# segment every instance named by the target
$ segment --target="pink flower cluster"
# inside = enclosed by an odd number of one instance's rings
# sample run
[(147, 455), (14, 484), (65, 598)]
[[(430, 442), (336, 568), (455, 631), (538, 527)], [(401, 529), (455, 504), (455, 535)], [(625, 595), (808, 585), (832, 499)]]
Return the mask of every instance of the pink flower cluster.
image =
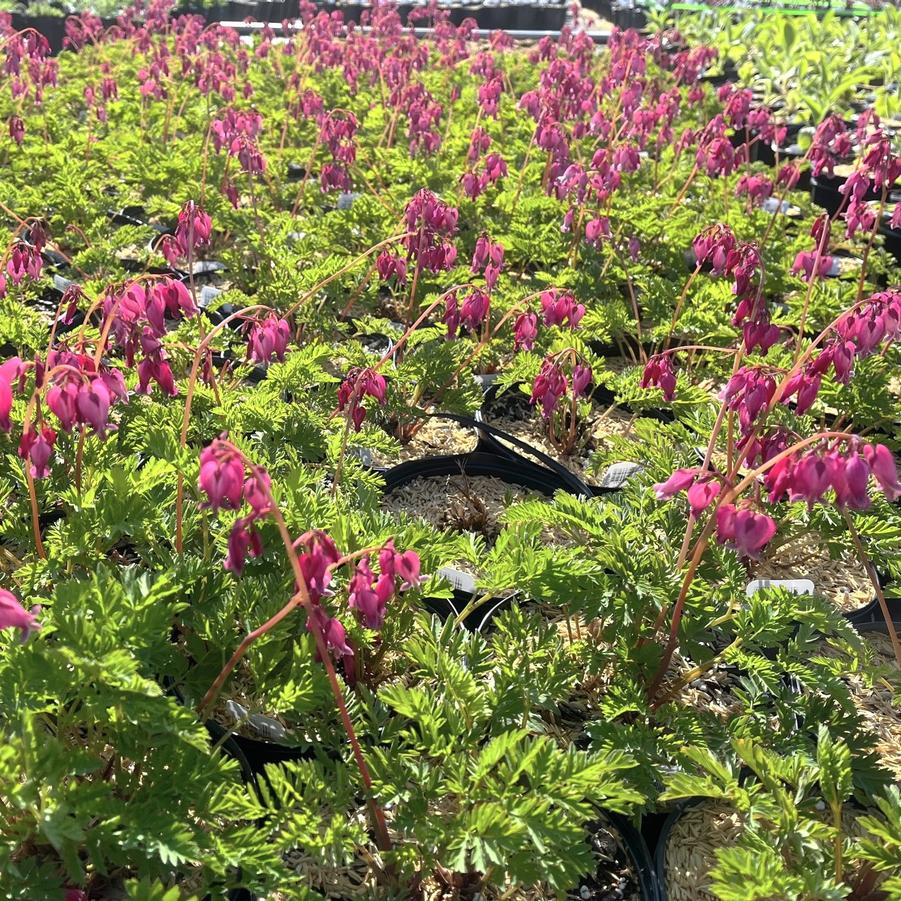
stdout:
[(492, 241), (487, 235), (483, 234), (476, 241), (470, 270), (472, 274), (484, 273), (487, 290), (492, 292), (498, 280), (504, 258), (504, 248), (501, 243)]
[(796, 397), (796, 412), (801, 414), (809, 410), (818, 394), (823, 376), (832, 369), (838, 383), (845, 384), (850, 380), (855, 360), (871, 355), (885, 342), (893, 342), (901, 338), (901, 292), (890, 290), (874, 294), (839, 317), (832, 326), (836, 335), (824, 343), (822, 351), (789, 379), (780, 399), (786, 404)]
[(384, 377), (371, 368), (362, 369), (354, 366), (347, 374), (338, 389), (338, 411), (346, 414), (353, 425), (355, 431), (359, 431), (366, 415), (367, 410), (363, 403), (363, 399), (368, 396), (374, 399), (380, 406), (386, 403), (387, 387)]
[[(13, 285), (19, 285), (26, 276), (35, 282), (40, 278), (43, 263), (40, 251), (40, 247), (28, 245), (23, 242), (17, 242), (12, 249), (6, 267), (6, 271)], [(0, 294), (5, 293), (5, 280)]]
[(584, 305), (577, 302), (571, 293), (554, 289), (550, 289), (541, 293), (540, 299), (543, 315), (544, 324), (548, 326), (560, 326), (567, 325), (572, 330), (576, 330), (586, 311)]
[(573, 365), (571, 375), (571, 382), (559, 360), (553, 356), (549, 356), (544, 359), (540, 370), (534, 381), (530, 401), (533, 405), (540, 402), (542, 409), (542, 414), (545, 419), (550, 419), (560, 402), (571, 386), (573, 397), (577, 398), (586, 395), (593, 377), (590, 367), (578, 362)]
[(405, 590), (420, 585), (420, 557), (413, 551), (397, 552), (390, 539), (378, 553), (380, 575), (376, 577), (371, 569), (369, 555), (364, 556), (359, 562), (350, 583), (348, 601), (350, 608), (356, 610), (365, 626), (370, 629), (379, 630), (383, 624), (388, 601), (400, 590)]
[(661, 388), (665, 401), (670, 402), (674, 399), (677, 380), (670, 356), (666, 354), (657, 354), (650, 357), (645, 365), (640, 382), (641, 388), (656, 387)]
[(430, 191), (422, 188), (410, 201), (405, 210), (405, 223), (409, 234), (404, 240), (408, 262), (412, 260), (424, 270), (435, 273), (449, 269), (454, 265), (457, 255), (457, 250), (451, 239), (456, 232), (459, 214), (457, 209), (446, 204)]
[(754, 243), (738, 242), (730, 229), (726, 225), (716, 224), (698, 235), (693, 242), (693, 249), (698, 266), (709, 263), (714, 275), (726, 275), (733, 279), (733, 293), (737, 299), (736, 309), (732, 320), (733, 324), (742, 326), (745, 351), (749, 353), (757, 349), (763, 356), (781, 339), (781, 329), (771, 323), (761, 280), (762, 264), (759, 248)]
[(770, 503), (787, 499), (791, 501), (806, 501), (810, 507), (819, 502), (830, 489), (834, 492), (835, 503), (840, 507), (863, 510), (871, 505), (868, 489), (871, 474), (889, 501), (894, 501), (901, 497), (901, 485), (893, 456), (886, 446), (879, 444), (864, 444), (856, 437), (840, 445), (791, 454), (777, 460), (764, 475), (764, 482), (769, 492)]
[(851, 136), (844, 122), (836, 115), (830, 114), (817, 126), (808, 155), (811, 164), (813, 176), (818, 178), (824, 173), (830, 177), (834, 175), (834, 166), (850, 156), (854, 150)]
[(381, 280), (386, 282), (392, 279), (396, 281), (398, 285), (403, 285), (406, 283), (407, 271), (407, 261), (403, 257), (393, 254), (387, 250), (382, 250), (378, 256), (376, 264), (378, 273)]
[(227, 440), (220, 438), (215, 440), (201, 452), (198, 487), (208, 497), (208, 506), (213, 510), (238, 508), (243, 500), (251, 507), (250, 515), (236, 519), (229, 536), (225, 568), (238, 576), (242, 574), (248, 557), (255, 558), (261, 556), (263, 549), (260, 537), (254, 525), (257, 521), (272, 512), (273, 506), (270, 478), (264, 469), (247, 464), (242, 454)]
[(323, 192), (334, 190), (349, 191), (352, 185), (349, 168), (356, 161), (356, 147), (355, 140), (358, 124), (355, 116), (351, 113), (331, 111), (319, 116), (319, 141), (331, 153), (331, 161), (322, 165), (320, 172), (320, 185)]
[[(715, 509), (718, 542), (734, 547), (742, 555), (756, 558), (762, 549), (776, 533), (776, 523), (770, 516), (745, 508), (737, 508), (733, 503), (724, 503)], [(666, 500), (686, 491), (692, 515), (697, 517), (707, 509), (721, 493), (721, 483), (709, 472), (697, 467), (676, 470), (667, 481), (654, 486), (657, 499)]]
[(58, 419), (64, 431), (69, 432), (78, 424), (91, 428), (94, 434), (103, 439), (107, 433), (115, 428), (109, 421), (110, 412), (114, 403), (127, 400), (127, 392), (123, 375), (119, 370), (102, 366), (98, 369), (92, 356), (73, 352), (64, 348), (53, 350), (48, 354), (46, 368), (47, 376), (46, 391), (44, 397), (46, 404)]
[(137, 281), (123, 287), (119, 293), (107, 293), (102, 305), (103, 314), (110, 324), (110, 335), (125, 355), (127, 366), (133, 366), (137, 354), (142, 352), (143, 358), (138, 365), (139, 384), (138, 393), (149, 394), (152, 380), (168, 395), (174, 396), (178, 393), (161, 339), (166, 333), (166, 316), (174, 319), (196, 315), (198, 311), (190, 294), (181, 281), (165, 278), (146, 288)]
[(161, 243), (160, 248), (170, 265), (174, 267), (181, 259), (197, 259), (194, 255), (196, 250), (209, 244), (212, 231), (212, 223), (208, 214), (194, 201), (188, 201), (179, 212), (178, 221), (174, 235), (166, 235)]
[(248, 339), (247, 358), (258, 364), (269, 364), (273, 359), (284, 361), (292, 331), (290, 323), (286, 319), (280, 318), (274, 313), (270, 313), (264, 319), (255, 321), (250, 325)]

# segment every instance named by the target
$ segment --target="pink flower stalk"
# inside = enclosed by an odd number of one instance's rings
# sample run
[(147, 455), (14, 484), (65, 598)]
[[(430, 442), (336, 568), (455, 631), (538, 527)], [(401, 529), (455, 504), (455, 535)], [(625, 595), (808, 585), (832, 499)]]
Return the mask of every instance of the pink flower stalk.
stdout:
[(672, 366), (672, 362), (669, 355), (660, 354), (652, 356), (648, 359), (639, 384), (641, 388), (658, 387), (663, 391), (664, 398), (668, 403), (674, 399), (677, 380)]
[(522, 349), (531, 351), (538, 333), (538, 319), (536, 314), (530, 311), (519, 314), (514, 325), (514, 352)]
[(368, 396), (376, 400), (379, 405), (385, 405), (387, 387), (384, 377), (371, 368), (362, 369), (355, 367), (350, 370), (338, 389), (338, 412), (347, 412), (356, 432), (360, 430), (367, 411), (362, 402), (363, 398)]
[(262, 322), (258, 321), (251, 324), (247, 350), (247, 358), (258, 364), (268, 364), (274, 359), (283, 363), (291, 335), (291, 327), (288, 321), (270, 313)]
[(21, 630), (21, 642), (27, 641), (31, 634), (40, 630), (41, 624), (36, 621), (36, 615), (41, 611), (39, 606), (33, 606), (30, 611), (26, 611), (16, 597), (10, 592), (4, 589), (0, 589), (0, 629), (12, 628)]
[(208, 496), (210, 507), (215, 510), (223, 508), (236, 509), (240, 506), (243, 490), (245, 472), (243, 459), (235, 447), (228, 441), (218, 438), (201, 451), (200, 460), (199, 488)]

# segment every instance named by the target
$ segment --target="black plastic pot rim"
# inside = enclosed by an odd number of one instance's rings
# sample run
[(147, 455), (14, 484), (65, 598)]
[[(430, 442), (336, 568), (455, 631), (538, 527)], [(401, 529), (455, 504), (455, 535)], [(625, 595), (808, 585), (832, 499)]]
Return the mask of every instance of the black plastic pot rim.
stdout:
[[(627, 477), (635, 472), (641, 465), (625, 461), (611, 465), (595, 481), (589, 482), (572, 473), (558, 462), (527, 443), (493, 426), (483, 418), (484, 414), (480, 411), (477, 415), (478, 429), (494, 453), (530, 464), (529, 456), (541, 460), (544, 465), (552, 464), (555, 472), (562, 470), (583, 485), (590, 496), (601, 496), (615, 490), (619, 490)], [(645, 411), (636, 411), (623, 404), (619, 409), (665, 422), (672, 422), (674, 417), (668, 411), (652, 409)], [(605, 387), (598, 385), (593, 391), (592, 398), (598, 400), (602, 406), (610, 407), (615, 401), (615, 394)], [(496, 388), (492, 386), (486, 390), (486, 401), (493, 399), (497, 393)], [(628, 472), (624, 469), (620, 474), (619, 467), (628, 467)], [(506, 446), (512, 444), (513, 448)]]
[[(592, 496), (592, 489), (580, 478), (554, 459), (517, 438), (479, 419), (450, 413), (433, 413), (428, 418), (446, 419), (474, 429), (485, 442), (488, 447), (487, 453), (493, 453), (499, 459), (511, 459), (528, 467), (533, 467), (540, 471), (547, 471), (558, 483), (558, 487), (578, 496), (587, 497)], [(497, 439), (510, 443), (520, 451), (528, 453), (540, 462), (538, 464), (526, 459), (516, 452), (509, 452)], [(486, 399), (494, 389), (493, 386), (486, 388)]]
[(636, 871), (640, 897), (641, 901), (659, 901), (660, 897), (656, 869), (647, 844), (639, 829), (636, 829), (626, 817), (620, 814), (604, 811), (603, 815), (614, 831), (618, 833), (624, 848)]
[(668, 901), (667, 883), (666, 852), (668, 844), (673, 828), (678, 820), (686, 810), (696, 807), (711, 799), (698, 797), (684, 800), (666, 818), (661, 828), (654, 854), (654, 864), (657, 890), (660, 901)]

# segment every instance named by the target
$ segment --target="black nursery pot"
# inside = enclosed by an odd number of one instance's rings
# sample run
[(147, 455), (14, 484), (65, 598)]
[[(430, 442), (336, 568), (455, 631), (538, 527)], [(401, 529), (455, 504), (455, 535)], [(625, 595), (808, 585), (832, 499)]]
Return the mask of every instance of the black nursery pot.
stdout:
[[(635, 870), (637, 886), (637, 897), (642, 901), (659, 901), (657, 879), (653, 860), (641, 832), (625, 817), (619, 814), (605, 812), (603, 816), (610, 831), (618, 835), (628, 861)], [(577, 888), (568, 892), (569, 897), (583, 901), (602, 901), (614, 897), (625, 897), (625, 895), (611, 894), (608, 889), (598, 884), (597, 873), (588, 873), (581, 878)]]
[(679, 819), (685, 811), (702, 803), (707, 799), (695, 798), (684, 802), (675, 810), (666, 817), (660, 830), (654, 853), (654, 867), (658, 901), (668, 901), (666, 859), (666, 851), (672, 831)]
[[(525, 461), (477, 450), (467, 454), (431, 457), (405, 462), (384, 471), (385, 486), (383, 493), (387, 494), (419, 478), (461, 475), (492, 477), (513, 485), (530, 489), (549, 496), (560, 490), (575, 494), (588, 495), (588, 489), (577, 480), (565, 479), (562, 474)], [(459, 616), (477, 590), (475, 580), (467, 573), (448, 567), (440, 571), (454, 586), (452, 599), (436, 598), (423, 598), (423, 605), (443, 620)], [(473, 632), (488, 628), (493, 617), (512, 602), (512, 597), (504, 597), (490, 607), (477, 609), (463, 619), (462, 625)], [(453, 419), (474, 422), (463, 417), (449, 416)]]
[[(528, 458), (532, 456), (566, 480), (575, 480), (581, 491), (593, 496), (600, 496), (621, 488), (630, 475), (634, 474), (638, 466), (631, 463), (614, 464), (598, 477), (596, 482), (585, 482), (557, 461), (525, 442), (493, 426), (486, 416), (484, 409), (479, 413), (478, 428), (486, 449), (496, 455), (534, 466)], [(674, 417), (669, 411), (660, 409), (636, 411), (624, 404), (619, 408), (631, 414), (638, 412), (643, 416), (663, 422), (672, 422)], [(604, 386), (597, 386), (591, 396), (603, 407), (611, 407), (615, 401), (615, 394)], [(485, 402), (486, 407), (497, 395), (497, 389), (492, 387), (486, 391)]]

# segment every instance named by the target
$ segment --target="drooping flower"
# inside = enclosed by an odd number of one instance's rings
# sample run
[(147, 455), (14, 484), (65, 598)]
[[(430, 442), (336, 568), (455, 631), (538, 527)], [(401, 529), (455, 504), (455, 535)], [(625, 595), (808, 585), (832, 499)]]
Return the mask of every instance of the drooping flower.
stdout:
[(692, 468), (684, 468), (674, 471), (665, 482), (655, 484), (654, 487), (657, 499), (662, 500), (670, 499), (680, 492), (684, 491), (694, 483), (700, 471), (696, 466)]
[(299, 557), (300, 568), (313, 603), (317, 604), (329, 587), (332, 578), (331, 567), (339, 561), (340, 555), (334, 541), (322, 530), (314, 530), (301, 537), (296, 544), (303, 546), (306, 550)]
[(874, 476), (879, 483), (888, 500), (895, 501), (901, 498), (901, 483), (899, 479), (897, 465), (889, 448), (881, 444), (864, 446), (864, 456)]
[(56, 439), (56, 432), (48, 427), (43, 427), (39, 431), (33, 427), (29, 427), (23, 433), (18, 450), (19, 458), (30, 460), (29, 472), (34, 479), (46, 478), (50, 474), (49, 463), (53, 454), (53, 449)]
[(532, 350), (536, 338), (538, 333), (538, 319), (535, 313), (529, 311), (520, 314), (517, 318), (514, 325), (514, 350)]
[(236, 519), (228, 538), (228, 551), (224, 564), (224, 568), (230, 571), (236, 576), (240, 576), (243, 572), (247, 557), (256, 558), (262, 554), (263, 549), (259, 534), (254, 527), (255, 516)]
[(539, 373), (534, 382), (530, 403), (534, 404), (540, 402), (542, 406), (542, 414), (547, 420), (551, 417), (560, 400), (565, 394), (568, 387), (568, 380), (561, 366), (551, 358), (546, 358), (543, 362)]
[(691, 511), (694, 516), (698, 516), (705, 510), (706, 510), (719, 494), (721, 489), (720, 483), (714, 479), (710, 478), (703, 478), (695, 482), (687, 491), (687, 499), (689, 503)]
[(359, 432), (367, 411), (362, 402), (365, 396), (373, 397), (379, 405), (385, 405), (387, 387), (384, 377), (371, 368), (362, 369), (355, 367), (350, 370), (338, 389), (338, 412), (347, 412), (355, 430)]
[(593, 375), (590, 367), (582, 364), (577, 364), (573, 367), (572, 376), (572, 389), (575, 397), (579, 397), (585, 394), (592, 380)]
[(273, 360), (284, 361), (291, 334), (291, 327), (288, 321), (271, 313), (262, 321), (255, 321), (251, 326), (248, 340), (247, 355), (248, 359), (259, 364), (268, 364)]
[(777, 530), (775, 521), (766, 514), (756, 513), (748, 509), (738, 509), (732, 504), (723, 504), (716, 510), (717, 539), (722, 543), (733, 546), (743, 556), (757, 558), (763, 548), (773, 537)]
[(646, 364), (639, 384), (641, 388), (658, 387), (663, 391), (664, 398), (668, 403), (674, 399), (677, 381), (669, 354), (651, 355)]
[(11, 116), (8, 122), (9, 134), (13, 141), (19, 146), (23, 143), (25, 132), (25, 126), (23, 120), (17, 116)]
[(26, 610), (12, 593), (4, 589), (0, 589), (0, 629), (12, 628), (19, 629), (21, 633), (21, 642), (25, 642), (33, 632), (40, 630), (41, 624), (36, 621), (36, 615), (41, 611), (39, 606), (32, 607), (30, 611)]
[(572, 294), (554, 289), (543, 291), (540, 297), (545, 326), (561, 326), (567, 323), (573, 331), (577, 328), (585, 313), (585, 308), (583, 304), (578, 304)]
[(237, 509), (241, 502), (244, 479), (244, 462), (240, 455), (230, 443), (221, 439), (215, 439), (210, 445), (203, 449), (200, 456), (199, 488), (207, 495), (210, 507), (215, 510), (222, 508)]

